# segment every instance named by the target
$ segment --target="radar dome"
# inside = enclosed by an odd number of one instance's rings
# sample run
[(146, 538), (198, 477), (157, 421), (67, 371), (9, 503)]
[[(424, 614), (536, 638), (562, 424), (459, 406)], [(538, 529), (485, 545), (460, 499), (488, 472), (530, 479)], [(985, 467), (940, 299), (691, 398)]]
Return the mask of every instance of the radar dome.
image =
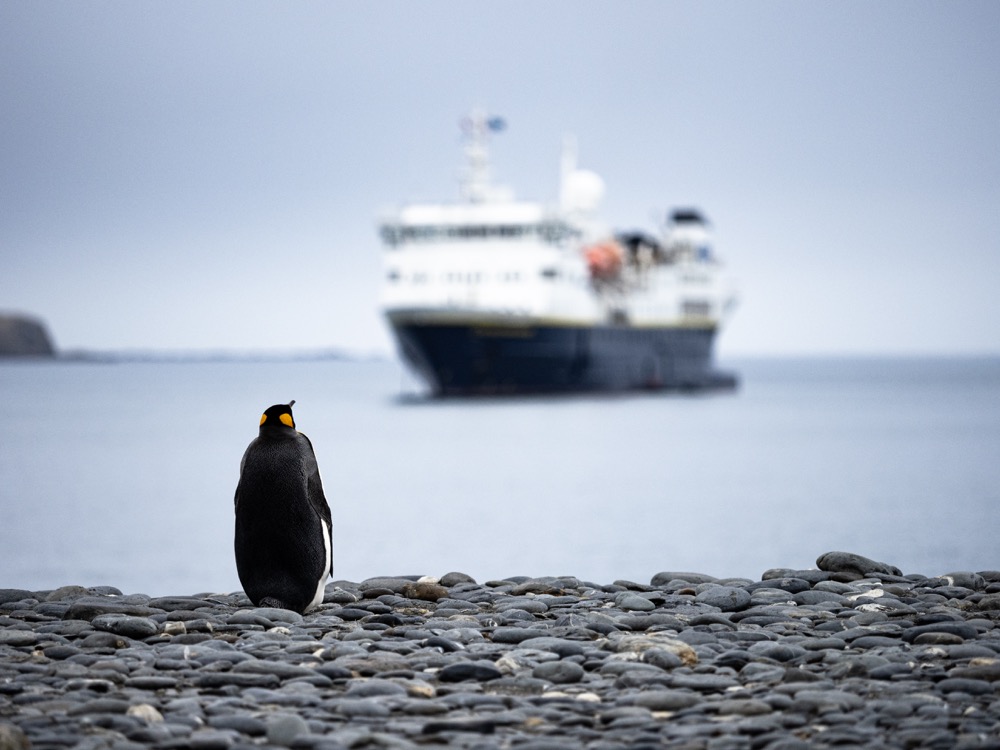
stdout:
[(601, 177), (592, 171), (586, 170), (573, 170), (563, 177), (560, 200), (564, 209), (569, 211), (588, 212), (595, 212), (604, 196), (605, 184)]

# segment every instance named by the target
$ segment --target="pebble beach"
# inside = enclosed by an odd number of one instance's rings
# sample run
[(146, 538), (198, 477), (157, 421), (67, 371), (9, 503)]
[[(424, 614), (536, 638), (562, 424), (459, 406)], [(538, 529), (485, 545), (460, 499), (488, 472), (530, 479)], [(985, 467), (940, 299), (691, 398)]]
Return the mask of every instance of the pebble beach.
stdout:
[(567, 576), (477, 581), (461, 573), (330, 582), (323, 604), (307, 614), (253, 607), (243, 593), (151, 597), (106, 587), (67, 586), (50, 592), (0, 588), (0, 750), (12, 748), (418, 748), (703, 748), (715, 750), (788, 750), (812, 747), (921, 748), (1000, 748), (1000, 571), (958, 572), (932, 577), (910, 573), (856, 554), (830, 551), (811, 570), (771, 569), (755, 580), (666, 571), (645, 582), (594, 583)]

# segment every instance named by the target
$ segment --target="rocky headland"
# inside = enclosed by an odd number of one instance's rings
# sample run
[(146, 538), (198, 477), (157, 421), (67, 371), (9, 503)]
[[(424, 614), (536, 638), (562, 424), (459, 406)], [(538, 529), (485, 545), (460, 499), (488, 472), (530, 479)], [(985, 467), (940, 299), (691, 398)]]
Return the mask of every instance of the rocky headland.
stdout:
[(446, 746), (462, 748), (702, 748), (714, 750), (785, 750), (814, 747), (919, 748), (1000, 748), (1000, 571), (958, 572), (936, 577), (903, 574), (896, 568), (851, 553), (821, 555), (814, 570), (769, 569), (759, 580), (721, 579), (689, 572), (660, 572), (647, 584), (625, 581), (599, 585), (571, 577), (515, 578), (479, 583), (459, 572), (436, 579), (382, 578), (329, 584), (323, 605), (304, 616), (286, 610), (254, 608), (242, 593), (157, 597), (70, 586), (53, 591), (0, 590), (0, 748), (229, 748), (273, 746), (301, 748), (408, 748)]
[(41, 320), (27, 315), (6, 313), (0, 313), (0, 357), (51, 357), (55, 355), (56, 351), (45, 325)]

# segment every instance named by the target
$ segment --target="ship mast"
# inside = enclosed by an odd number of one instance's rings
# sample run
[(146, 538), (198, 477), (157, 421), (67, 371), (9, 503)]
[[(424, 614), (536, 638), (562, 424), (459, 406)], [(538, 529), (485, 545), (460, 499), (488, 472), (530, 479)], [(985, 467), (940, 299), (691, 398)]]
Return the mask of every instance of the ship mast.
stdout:
[(460, 185), (460, 193), (463, 200), (470, 203), (485, 203), (493, 197), (488, 146), (490, 134), (505, 129), (505, 122), (501, 117), (487, 116), (483, 110), (475, 110), (460, 122), (465, 140), (464, 153), (466, 165), (461, 174)]

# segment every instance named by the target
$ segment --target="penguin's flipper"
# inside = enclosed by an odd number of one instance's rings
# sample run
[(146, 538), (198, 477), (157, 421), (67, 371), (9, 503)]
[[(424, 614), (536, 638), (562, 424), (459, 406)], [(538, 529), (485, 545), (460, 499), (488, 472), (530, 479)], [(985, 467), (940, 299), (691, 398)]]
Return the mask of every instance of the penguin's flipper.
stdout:
[(243, 477), (247, 459), (247, 456), (256, 443), (257, 441), (253, 440), (244, 453), (240, 463), (240, 482), (238, 482), (235, 492), (234, 499), (234, 506), (238, 509), (240, 502), (240, 491), (242, 484), (242, 477)]
[(320, 473), (311, 442), (306, 435), (298, 433), (303, 439), (307, 448), (305, 462), (307, 481), (307, 494), (310, 505), (324, 523), (324, 528), (328, 535), (329, 550), (331, 550), (330, 573), (333, 573), (332, 548), (332, 517), (330, 508), (323, 489)]
[(322, 482), (314, 452), (308, 437), (303, 434), (299, 433), (304, 440), (308, 448), (308, 452), (305, 461), (305, 466), (307, 478), (307, 491), (309, 502), (315, 511), (328, 525), (332, 525), (331, 512), (323, 490)]

